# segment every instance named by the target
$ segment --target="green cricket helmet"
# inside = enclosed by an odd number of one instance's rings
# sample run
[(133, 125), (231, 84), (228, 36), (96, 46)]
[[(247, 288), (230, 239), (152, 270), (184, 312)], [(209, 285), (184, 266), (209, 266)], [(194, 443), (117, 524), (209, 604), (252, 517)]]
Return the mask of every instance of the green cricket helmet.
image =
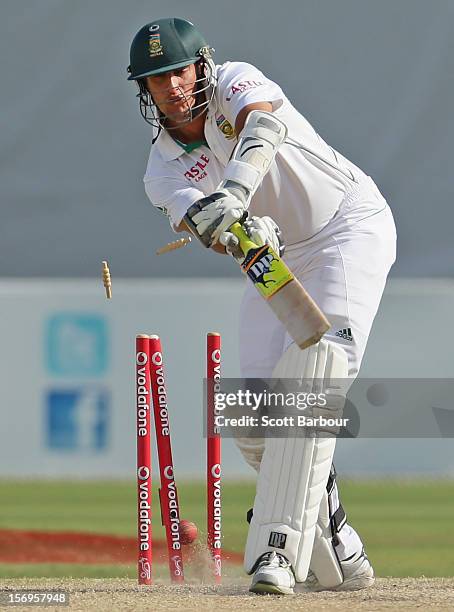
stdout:
[(208, 50), (208, 46), (202, 34), (188, 21), (177, 18), (165, 18), (149, 23), (142, 27), (133, 39), (130, 50), (130, 64), (129, 68), (130, 74), (127, 80), (134, 80), (180, 68), (197, 62), (201, 59), (203, 52)]
[(133, 39), (130, 50), (130, 63), (128, 80), (135, 80), (139, 88), (139, 100), (141, 114), (147, 122), (156, 127), (161, 128), (172, 129), (167, 124), (163, 115), (154, 102), (145, 85), (145, 77), (156, 75), (185, 67), (192, 64), (196, 64), (196, 76), (195, 85), (197, 97), (196, 104), (190, 108), (188, 103), (188, 113), (184, 120), (178, 121), (179, 125), (190, 122), (205, 110), (213, 98), (215, 81), (215, 68), (211, 53), (213, 49), (206, 43), (205, 39), (193, 24), (186, 20), (177, 18), (165, 18), (148, 23), (140, 29)]

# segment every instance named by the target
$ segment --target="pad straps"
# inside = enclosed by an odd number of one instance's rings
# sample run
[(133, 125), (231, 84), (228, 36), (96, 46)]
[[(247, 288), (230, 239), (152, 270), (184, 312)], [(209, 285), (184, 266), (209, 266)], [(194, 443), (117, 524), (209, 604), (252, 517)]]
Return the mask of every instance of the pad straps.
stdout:
[(332, 463), (326, 489), (328, 494), (329, 513), (331, 530), (333, 538), (335, 538), (337, 533), (342, 529), (347, 520), (345, 511), (340, 501), (336, 481), (337, 473), (333, 464)]

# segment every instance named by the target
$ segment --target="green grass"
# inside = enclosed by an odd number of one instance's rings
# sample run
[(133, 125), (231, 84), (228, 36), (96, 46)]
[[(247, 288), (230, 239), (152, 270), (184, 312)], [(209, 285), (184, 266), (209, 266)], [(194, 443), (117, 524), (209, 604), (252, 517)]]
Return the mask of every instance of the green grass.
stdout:
[[(451, 576), (454, 565), (454, 536), (451, 525), (454, 514), (454, 482), (448, 481), (392, 481), (354, 482), (346, 481), (341, 484), (342, 499), (351, 523), (361, 534), (378, 576)], [(136, 494), (135, 484), (122, 482), (98, 482), (0, 481), (0, 528), (61, 531), (65, 530), (134, 536), (136, 532), (135, 510)], [(254, 495), (254, 484), (245, 482), (226, 482), (223, 486), (223, 528), (225, 549), (243, 551), (247, 530), (245, 516), (247, 509), (252, 506)], [(135, 567), (123, 566), (27, 565), (0, 564), (0, 575), (5, 577), (34, 576), (120, 576), (135, 577)], [(183, 481), (178, 485), (182, 517), (193, 521), (198, 525), (203, 538), (205, 527), (205, 483)], [(154, 514), (156, 518), (154, 530), (155, 537), (164, 537), (159, 521), (159, 513), (156, 501)]]
[[(54, 482), (50, 481), (32, 482), (0, 481), (0, 529), (8, 528), (30, 530), (74, 531), (135, 536), (137, 531), (136, 520), (136, 488), (134, 483), (118, 482)], [(252, 506), (254, 497), (254, 486), (250, 483), (231, 483), (225, 482), (223, 486), (224, 537), (229, 550), (242, 551), (246, 524), (246, 510)], [(182, 482), (177, 485), (181, 510), (181, 517), (195, 522), (203, 533), (205, 527), (205, 499), (206, 487), (203, 482)], [(153, 533), (158, 537), (165, 537), (160, 523), (157, 489), (153, 486), (154, 511)]]
[(403, 482), (383, 482), (361, 483), (347, 482), (342, 485), (342, 500), (348, 512), (349, 521), (358, 530), (367, 546), (368, 553), (374, 564), (377, 574), (383, 576), (452, 576), (454, 564), (454, 535), (450, 526), (454, 512), (454, 481), (429, 481), (423, 482), (405, 481)]

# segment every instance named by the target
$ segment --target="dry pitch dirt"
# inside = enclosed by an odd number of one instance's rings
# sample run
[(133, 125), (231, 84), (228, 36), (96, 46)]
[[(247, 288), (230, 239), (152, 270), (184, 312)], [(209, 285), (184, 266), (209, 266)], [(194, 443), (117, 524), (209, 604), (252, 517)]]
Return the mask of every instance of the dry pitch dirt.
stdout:
[[(0, 580), (0, 591), (24, 589), (65, 589), (70, 595), (70, 607), (54, 607), (46, 609), (59, 610), (114, 612), (119, 611), (178, 611), (193, 612), (233, 610), (238, 612), (249, 611), (298, 611), (339, 610), (351, 612), (359, 611), (404, 610), (454, 610), (454, 578), (409, 578), (405, 579), (385, 578), (377, 579), (376, 584), (368, 590), (350, 593), (335, 593), (301, 594), (283, 597), (269, 596), (258, 596), (248, 593), (248, 579), (216, 587), (196, 585), (172, 586), (158, 584), (151, 587), (138, 587), (133, 579), (67, 579), (26, 579)], [(31, 611), (30, 607), (2, 607), (1, 610)]]

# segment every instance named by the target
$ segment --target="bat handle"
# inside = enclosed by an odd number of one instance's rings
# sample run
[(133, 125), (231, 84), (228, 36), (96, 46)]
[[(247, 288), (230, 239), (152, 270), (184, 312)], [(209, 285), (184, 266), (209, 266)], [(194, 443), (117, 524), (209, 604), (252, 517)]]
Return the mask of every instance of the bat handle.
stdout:
[(239, 245), (245, 256), (249, 250), (258, 248), (258, 245), (254, 243), (248, 235), (243, 226), (238, 222), (236, 222), (230, 227), (228, 231), (234, 234), (239, 240)]

